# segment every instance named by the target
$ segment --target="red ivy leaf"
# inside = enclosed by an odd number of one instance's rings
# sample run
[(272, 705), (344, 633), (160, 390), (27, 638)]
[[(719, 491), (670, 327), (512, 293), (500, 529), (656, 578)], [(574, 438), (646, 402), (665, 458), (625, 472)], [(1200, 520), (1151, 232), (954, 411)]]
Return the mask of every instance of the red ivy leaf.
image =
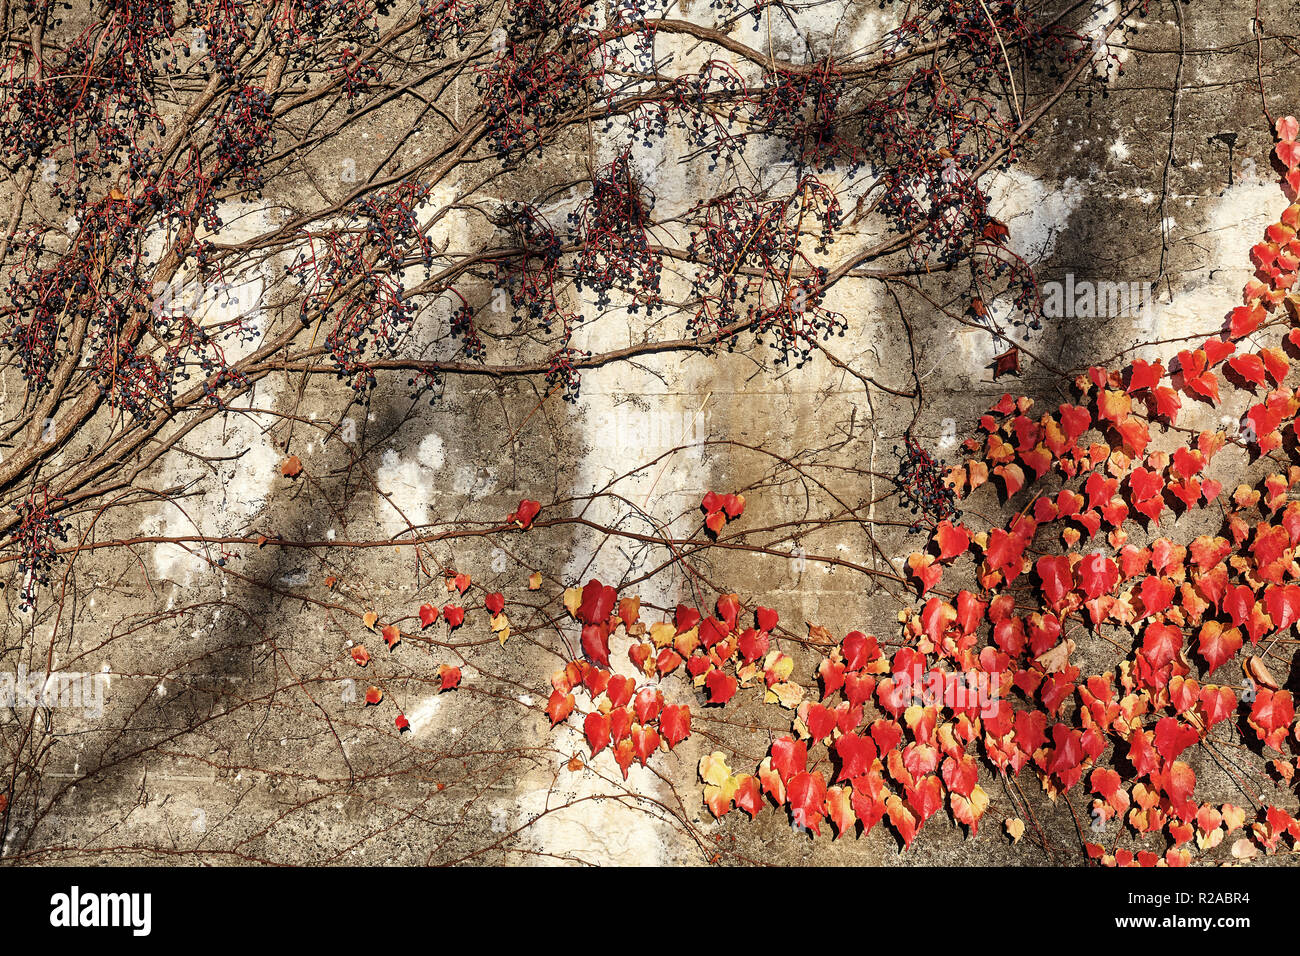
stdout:
[(422, 628), (426, 628), (435, 622), (438, 618), (439, 614), (439, 610), (431, 604), (424, 604), (419, 608), (418, 613)]
[(610, 738), (610, 718), (596, 710), (587, 715), (584, 721), (584, 734), (588, 742), (591, 753), (593, 757), (608, 745)]
[(716, 668), (709, 672), (705, 679), (705, 684), (710, 694), (709, 703), (718, 704), (724, 704), (734, 696), (738, 687), (737, 679)]
[(825, 782), (820, 771), (796, 773), (787, 783), (787, 797), (795, 824), (810, 830), (820, 836), (819, 824), (824, 817), (824, 807), (827, 790)]
[(690, 736), (691, 730), (691, 717), (689, 708), (685, 705), (672, 705), (664, 708), (659, 721), (659, 726), (670, 749), (674, 748), (680, 742)]

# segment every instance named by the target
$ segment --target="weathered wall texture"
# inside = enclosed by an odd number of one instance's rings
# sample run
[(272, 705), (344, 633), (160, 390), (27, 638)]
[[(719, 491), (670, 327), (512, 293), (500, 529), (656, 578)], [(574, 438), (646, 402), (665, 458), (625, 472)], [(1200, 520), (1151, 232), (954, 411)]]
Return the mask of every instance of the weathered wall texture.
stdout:
[[(392, 657), (357, 618), (368, 609), (391, 621), (447, 597), (421, 574), (411, 546), (341, 547), (447, 521), (497, 522), (525, 496), (603, 524), (690, 532), (705, 491), (744, 489), (755, 525), (831, 514), (811, 538), (767, 537), (768, 554), (709, 552), (697, 570), (714, 584), (775, 608), (801, 637), (804, 621), (893, 635), (900, 600), (866, 576), (800, 554), (897, 569), (920, 541), (903, 527), (868, 523), (898, 517), (887, 482), (904, 429), (951, 456), (979, 413), (1008, 389), (1060, 402), (1063, 371), (1111, 360), (1140, 341), (1137, 356), (1168, 355), (1171, 341), (1213, 333), (1250, 272), (1247, 250), (1280, 209), (1255, 72), (1254, 3), (1155, 5), (1113, 50), (1125, 67), (1108, 94), (1062, 100), (1018, 165), (991, 175), (994, 214), (1009, 226), (1012, 247), (1047, 281), (1155, 282), (1154, 307), (1138, 315), (1056, 318), (1021, 344), (1032, 354), (1019, 381), (992, 380), (991, 359), (1008, 346), (984, 330), (913, 312), (915, 367), (894, 301), (881, 286), (858, 280), (836, 285), (828, 304), (848, 316), (849, 334), (825, 343), (829, 353), (901, 393), (919, 387), (922, 403), (871, 386), (820, 354), (793, 370), (745, 348), (695, 356), (648, 356), (586, 372), (576, 404), (549, 397), (540, 381), (450, 376), (436, 405), (411, 399), (404, 378), (384, 380), (368, 407), (351, 405), (336, 383), (270, 375), (233, 410), (198, 427), (182, 444), (218, 462), (173, 454), (149, 481), (172, 501), (147, 501), (106, 518), (98, 536), (267, 535), (267, 547), (245, 546), (221, 570), (180, 545), (138, 545), (127, 561), (77, 563), (77, 605), (56, 625), (58, 665), (111, 674), (102, 721), (57, 712), (37, 811), (16, 816), (6, 845), (47, 861), (80, 862), (79, 848), (117, 848), (88, 859), (162, 863), (193, 850), (215, 863), (246, 861), (409, 863), (469, 858), (486, 863), (705, 863), (723, 846), (735, 861), (848, 863), (896, 860), (897, 842), (879, 830), (861, 841), (812, 840), (775, 813), (714, 823), (701, 803), (695, 765), (710, 749), (735, 749), (734, 767), (761, 760), (766, 735), (788, 729), (788, 712), (755, 704), (697, 716), (694, 736), (623, 781), (608, 751), (575, 773), (565, 765), (584, 751), (580, 713), (552, 732), (543, 709), (561, 638), (577, 642), (570, 622), (522, 587), (540, 569), (546, 598), (589, 578), (630, 582), (648, 616), (692, 597), (690, 581), (676, 569), (637, 582), (671, 555), (578, 528), (431, 547), (423, 555), (506, 594), (517, 631), (503, 646), (480, 623), (463, 629), (455, 649), (409, 637)], [(997, 830), (1008, 798), (996, 780), (983, 782), (995, 802), (986, 832), (968, 840), (954, 823), (933, 821), (902, 863), (1051, 862), (1027, 842), (1013, 847)], [(673, 136), (635, 154), (664, 214), (717, 190), (697, 163), (676, 165), (689, 147)], [(404, 736), (359, 705), (367, 681), (347, 656), (348, 642), (365, 640), (411, 728)], [(631, 344), (646, 325), (583, 303), (576, 346), (599, 351)], [(1265, 82), (1274, 112), (1297, 109), (1300, 78), (1295, 63), (1265, 63)], [(841, 23), (835, 42), (848, 50), (869, 44), (889, 22), (872, 3)], [(228, 209), (227, 239), (260, 235), (278, 214), (273, 208)], [(446, 353), (445, 313), (421, 317), (412, 338), (430, 357)], [(458, 211), (434, 227), (438, 246), (485, 228), (483, 218)], [(1072, 845), (1070, 814), (1029, 792), (1053, 838)], [(320, 166), (385, 148), (378, 129), (374, 140), (331, 145)], [(1300, 4), (1272, 4), (1270, 32), (1298, 32)], [(438, 694), (436, 669), (447, 661), (462, 665), (462, 689)], [(660, 685), (669, 703), (699, 701), (690, 682), (671, 676)], [(791, 172), (757, 148), (752, 160), (771, 183)], [(306, 472), (294, 481), (277, 472), (288, 440)], [(661, 41), (680, 66), (702, 55), (694, 43)], [(529, 194), (530, 181), (518, 175), (495, 184), (503, 199)], [(544, 207), (558, 224), (579, 197), (571, 190)], [(335, 550), (280, 548), (274, 539), (337, 542)], [(624, 637), (613, 641), (614, 669), (631, 674)], [(9, 590), (9, 650), (24, 626)], [(963, 311), (964, 281), (955, 280), (942, 307)], [(442, 182), (431, 204), (448, 203), (467, 182)], [(1207, 760), (1195, 767), (1209, 786), (1230, 786)], [(795, 45), (778, 23), (770, 42), (783, 51)], [(350, 436), (311, 425), (350, 419)], [(694, 0), (683, 14), (709, 20), (704, 3)], [(1219, 132), (1238, 135), (1230, 161)], [(302, 416), (293, 424), (258, 410)]]

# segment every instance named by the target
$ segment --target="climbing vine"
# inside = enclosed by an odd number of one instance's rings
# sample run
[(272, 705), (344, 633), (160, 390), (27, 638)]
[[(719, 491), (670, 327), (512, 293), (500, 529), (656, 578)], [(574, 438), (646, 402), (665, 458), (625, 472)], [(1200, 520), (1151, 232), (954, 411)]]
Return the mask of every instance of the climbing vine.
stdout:
[[(1257, 270), (1218, 336), (1159, 361), (1136, 359), (1120, 369), (1092, 368), (1075, 380), (1073, 400), (1033, 416), (1034, 399), (1008, 394), (980, 417), (963, 461), (936, 478), (935, 460), (910, 441), (900, 486), (930, 541), (906, 561), (920, 604), (899, 613), (899, 631), (883, 639), (854, 629), (839, 639), (813, 624), (809, 635), (822, 649), (810, 682), (795, 681), (796, 658), (780, 648), (778, 611), (725, 592), (709, 607), (680, 604), (666, 620), (645, 620), (637, 599), (595, 579), (562, 595), (582, 652), (551, 675), (546, 712), (552, 725), (578, 724), (588, 747), (570, 770), (609, 754), (625, 779), (633, 764), (649, 765), (693, 735), (693, 718), (750, 696), (788, 712), (790, 731), (771, 740), (759, 765), (733, 767), (717, 749), (698, 761), (702, 800), (714, 817), (782, 812), (811, 835), (868, 836), (882, 820), (907, 849), (945, 812), (975, 837), (994, 803), (982, 782), (1000, 777), (1021, 800), (994, 827), (1013, 841), (1039, 825), (1021, 788), (1026, 777), (1075, 817), (1081, 854), (1104, 865), (1186, 866), (1226, 843), (1233, 859), (1294, 850), (1300, 837), (1294, 806), (1300, 735), (1285, 657), (1273, 651), (1300, 621), (1300, 501), (1288, 496), (1300, 474), (1289, 453), (1300, 433), (1300, 397), (1285, 385), (1300, 339), (1294, 283), (1300, 258), (1300, 203), (1292, 202), (1249, 253)], [(1250, 801), (1244, 806), (1206, 796), (1188, 757), (1198, 750), (1220, 764)], [(1294, 201), (1300, 191), (1300, 148), (1297, 119), (1285, 116), (1275, 125), (1284, 192)], [(710, 492), (699, 505), (712, 536), (745, 519), (745, 497)], [(1216, 411), (1230, 404), (1230, 392), (1250, 403), (1235, 434), (1180, 423), (1198, 418), (1185, 401)], [(1208, 473), (1213, 463), (1241, 472), (1249, 455), (1268, 473), (1229, 492)], [(1220, 527), (1180, 541), (1176, 526), (1214, 504)], [(667, 705), (659, 683), (675, 674), (698, 689), (695, 703)], [(493, 592), (483, 608), (503, 643), (510, 633), (506, 599)], [(1087, 644), (1104, 645), (1113, 663), (1090, 674), (1072, 659)], [(506, 522), (524, 530), (547, 508), (525, 500)], [(611, 659), (611, 636), (628, 640), (629, 672)], [(463, 607), (442, 609), (448, 628), (465, 624)], [(942, 585), (964, 571), (973, 583), (954, 591)], [(998, 503), (1012, 513), (1008, 519), (983, 517)], [(456, 688), (461, 673), (449, 667), (442, 688)], [(458, 574), (447, 587), (463, 593), (471, 579)], [(439, 612), (425, 605), (419, 619), (427, 628)]]

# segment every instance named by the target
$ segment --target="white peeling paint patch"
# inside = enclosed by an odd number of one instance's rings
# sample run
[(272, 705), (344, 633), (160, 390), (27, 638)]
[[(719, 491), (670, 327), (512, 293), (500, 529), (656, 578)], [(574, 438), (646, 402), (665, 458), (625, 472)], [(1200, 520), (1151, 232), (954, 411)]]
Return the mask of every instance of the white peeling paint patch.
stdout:
[[(998, 339), (989, 332), (962, 326), (953, 336), (949, 350), (935, 355), (932, 361), (934, 369), (942, 365), (948, 372), (958, 368), (966, 370), (969, 381), (973, 383), (987, 381), (988, 371), (995, 357), (1009, 348), (1011, 343), (1004, 339)], [(1009, 329), (1009, 320), (1014, 310), (1014, 300), (1007, 295), (995, 299), (988, 306), (990, 317), (996, 320), (1002, 329)]]
[(1068, 219), (1082, 204), (1084, 198), (1083, 185), (1072, 177), (1055, 186), (1020, 169), (1011, 169), (992, 179), (989, 187), (990, 207), (995, 216), (1007, 224), (1009, 232), (1008, 248), (1031, 264), (1050, 257), (1054, 251), (1060, 236), (1068, 227)]
[[(1008, 248), (1032, 266), (1052, 256), (1062, 234), (1068, 229), (1070, 216), (1083, 204), (1083, 185), (1072, 177), (1057, 185), (1036, 177), (1021, 169), (1011, 169), (993, 178), (989, 186), (990, 207), (994, 215), (1008, 225)], [(1006, 350), (1011, 343), (978, 329), (962, 328), (953, 335), (947, 350), (926, 358), (929, 366), (922, 373), (928, 376), (941, 362), (948, 369), (965, 369), (972, 383), (986, 380), (987, 370), (996, 355)], [(990, 315), (1004, 328), (1009, 329), (1008, 320), (1014, 310), (1011, 297), (999, 297), (989, 304)]]
[[(861, 19), (855, 26), (846, 47), (855, 50), (871, 49), (885, 39), (890, 32), (897, 28), (899, 21), (898, 13), (893, 10), (882, 10), (874, 4), (861, 15)], [(840, 22), (837, 14), (827, 16), (822, 26), (834, 36), (838, 34)], [(785, 18), (773, 13), (773, 21)]]
[[(522, 827), (531, 819), (537, 819), (521, 833), (526, 846), (555, 856), (524, 857), (527, 862), (539, 865), (571, 865), (581, 863), (628, 866), (656, 866), (664, 864), (664, 847), (680, 838), (676, 831), (636, 806), (634, 800), (582, 799), (604, 794), (617, 795), (618, 788), (582, 771), (578, 781), (563, 793), (549, 792), (549, 803), (553, 807), (581, 799), (576, 805), (538, 817), (547, 808), (548, 791), (545, 785), (534, 785), (518, 797), (515, 808), (515, 827)], [(635, 763), (629, 772), (629, 785), (651, 789), (650, 780), (659, 781)]]
[[(611, 492), (635, 503), (659, 521), (668, 521), (689, 507), (688, 501), (702, 496), (709, 477), (699, 442), (709, 435), (709, 416), (714, 404), (709, 388), (714, 380), (707, 362), (687, 359), (662, 378), (631, 364), (585, 371), (572, 424), (581, 432), (583, 449), (570, 491), (576, 497), (602, 491), (618, 478)], [(583, 582), (593, 575), (606, 582), (621, 579), (630, 568), (620, 549), (607, 541), (589, 568), (590, 553), (578, 547), (571, 555), (563, 572), (569, 582), (584, 574)], [(612, 315), (584, 327), (578, 346), (598, 353), (628, 345), (628, 326)], [(586, 508), (585, 517), (608, 524), (627, 517), (626, 502), (603, 496)], [(687, 446), (625, 479), (625, 473), (682, 446)], [(658, 601), (669, 596), (642, 591), (643, 601)]]
[[(1094, 2), (1091, 15), (1079, 31), (1082, 36), (1091, 38), (1094, 52), (1098, 59), (1095, 71), (1103, 75), (1129, 60), (1130, 52), (1123, 44), (1124, 38), (1119, 29), (1110, 34), (1108, 43), (1103, 37), (1104, 32), (1109, 25), (1121, 12), (1122, 4), (1119, 0), (1105, 0), (1105, 2)], [(1128, 21), (1126, 25), (1141, 28), (1145, 24)]]
[(443, 440), (439, 434), (430, 432), (421, 442), (417, 449), (416, 458), (424, 468), (435, 471), (442, 468), (445, 461)]
[(408, 522), (412, 524), (424, 524), (429, 515), (426, 469), (418, 460), (403, 460), (401, 455), (394, 449), (388, 449), (380, 459), (380, 467), (374, 476), (383, 496), (377, 504), (381, 521), (391, 534), (405, 530)]
[(1263, 231), (1278, 218), (1287, 205), (1287, 201), (1275, 181), (1249, 177), (1237, 182), (1216, 200), (1209, 216), (1208, 226), (1214, 246), (1214, 255), (1207, 258), (1212, 264), (1240, 268), (1244, 277), (1254, 271), (1249, 262), (1249, 248), (1263, 240)]
[[(168, 537), (237, 535), (244, 532), (267, 505), (281, 455), (264, 433), (265, 420), (244, 414), (219, 415), (199, 426), (184, 439), (183, 448), (216, 456), (241, 455), (237, 460), (219, 462), (218, 487), (201, 496), (183, 499), (182, 504), (162, 504), (141, 522), (142, 533)], [(254, 351), (261, 342), (264, 274), (256, 271), (230, 278), (230, 285), (207, 288), (187, 284), (183, 275), (172, 284), (170, 294), (191, 308), (197, 320), (208, 327), (241, 319), (256, 335), (241, 339), (224, 335), (220, 340), (227, 361), (236, 361)], [(224, 203), (218, 211), (225, 224), (219, 233), (222, 240), (232, 242), (254, 237), (277, 227), (264, 208), (242, 203)], [(156, 547), (151, 559), (156, 573), (187, 586), (195, 573), (211, 568), (209, 562), (176, 545), (163, 544)], [(163, 487), (184, 486), (211, 478), (210, 470), (190, 456), (167, 456), (159, 481)], [(273, 409), (278, 388), (269, 377), (253, 387), (246, 397), (250, 407)], [(156, 246), (161, 240), (161, 234), (150, 239)], [(219, 555), (212, 551), (207, 557), (214, 562)]]
[(429, 433), (421, 441), (412, 458), (405, 458), (396, 449), (388, 449), (383, 453), (376, 476), (378, 487), (389, 498), (379, 500), (379, 519), (389, 534), (396, 534), (406, 530), (407, 523), (418, 526), (427, 523), (430, 498), (434, 482), (445, 461), (442, 438), (435, 433)]
[(439, 695), (433, 694), (416, 702), (404, 712), (410, 724), (409, 734), (413, 737), (419, 737), (431, 731), (435, 724), (435, 718), (441, 706), (443, 699)]
[(452, 489), (455, 494), (465, 496), (475, 501), (487, 494), (495, 488), (497, 484), (496, 469), (488, 467), (478, 467), (463, 465), (456, 469), (452, 484)]
[[(1217, 332), (1229, 311), (1241, 302), (1241, 290), (1255, 272), (1248, 253), (1251, 247), (1262, 240), (1264, 229), (1278, 218), (1287, 201), (1275, 183), (1251, 178), (1237, 183), (1212, 202), (1203, 231), (1188, 236), (1182, 241), (1197, 244), (1197, 261), (1204, 264), (1184, 272), (1186, 286), (1171, 297), (1157, 298), (1150, 332), (1141, 330), (1146, 337), (1156, 340)], [(1149, 349), (1153, 355), (1167, 354), (1169, 346)]]
[[(439, 249), (445, 244), (466, 234), (467, 226), (467, 214), (461, 210), (455, 209), (446, 213), (425, 233)], [(432, 187), (424, 202), (417, 206), (415, 211), (418, 221), (425, 222), (439, 211), (455, 204), (460, 198), (457, 188), (453, 183), (442, 183)]]

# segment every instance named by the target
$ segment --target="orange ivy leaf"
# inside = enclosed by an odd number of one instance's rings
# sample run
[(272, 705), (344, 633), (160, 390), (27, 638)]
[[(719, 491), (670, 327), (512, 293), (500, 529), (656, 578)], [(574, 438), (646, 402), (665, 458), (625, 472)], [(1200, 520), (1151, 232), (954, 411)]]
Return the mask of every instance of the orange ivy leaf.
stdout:
[(1287, 691), (1273, 691), (1267, 688), (1261, 688), (1252, 706), (1248, 722), (1263, 742), (1274, 749), (1280, 751), (1291, 724), (1295, 718), (1294, 706), (1291, 693)]
[(513, 524), (525, 530), (530, 529), (541, 508), (540, 503), (533, 500), (525, 499), (520, 501), (517, 509), (509, 514), (506, 520), (507, 524)]
[(546, 712), (553, 726), (566, 719), (573, 711), (576, 702), (573, 693), (562, 694), (558, 689), (554, 689), (549, 697)]
[(937, 564), (934, 556), (920, 552), (913, 552), (908, 559), (908, 566), (912, 575), (919, 585), (919, 593), (923, 595), (938, 584), (942, 577), (943, 570), (942, 566)]
[(828, 789), (825, 801), (825, 810), (835, 829), (835, 839), (839, 839), (847, 832), (853, 832), (857, 821), (852, 806), (852, 789), (836, 786)]
[(1099, 551), (1095, 551), (1084, 557), (1079, 566), (1079, 582), (1086, 596), (1091, 599), (1108, 592), (1119, 582), (1119, 569), (1115, 562)]
[(749, 774), (738, 774), (734, 776), (735, 784), (735, 793), (733, 798), (736, 806), (749, 815), (752, 820), (762, 807), (762, 799), (757, 778)]
[(1229, 367), (1244, 379), (1249, 382), (1260, 387), (1266, 387), (1266, 368), (1261, 358), (1255, 355), (1243, 354), (1235, 356), (1228, 360)]
[(886, 810), (890, 822), (903, 840), (905, 849), (910, 848), (918, 828), (915, 815), (896, 794), (890, 794), (885, 802)]
[(969, 547), (971, 540), (970, 532), (961, 524), (954, 525), (950, 520), (946, 519), (938, 523), (934, 535), (940, 549), (938, 560), (945, 562), (949, 561), (964, 553)]

